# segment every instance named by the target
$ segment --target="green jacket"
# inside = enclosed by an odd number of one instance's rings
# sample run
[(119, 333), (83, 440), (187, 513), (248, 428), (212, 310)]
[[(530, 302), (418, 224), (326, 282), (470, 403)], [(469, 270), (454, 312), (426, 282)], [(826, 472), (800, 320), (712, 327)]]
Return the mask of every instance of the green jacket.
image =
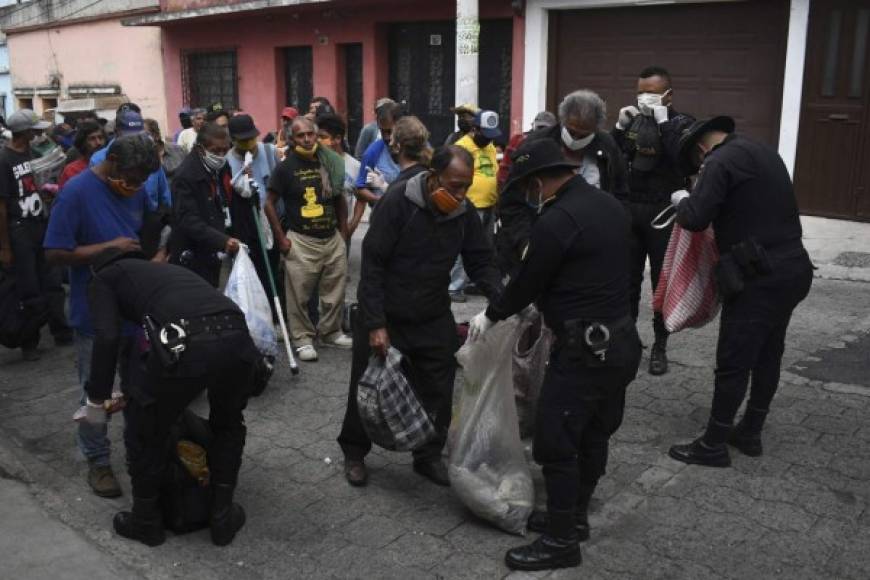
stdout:
[(326, 171), (329, 177), (332, 195), (342, 195), (344, 190), (345, 170), (345, 163), (343, 157), (327, 147), (319, 145), (317, 149), (317, 156), (318, 160)]

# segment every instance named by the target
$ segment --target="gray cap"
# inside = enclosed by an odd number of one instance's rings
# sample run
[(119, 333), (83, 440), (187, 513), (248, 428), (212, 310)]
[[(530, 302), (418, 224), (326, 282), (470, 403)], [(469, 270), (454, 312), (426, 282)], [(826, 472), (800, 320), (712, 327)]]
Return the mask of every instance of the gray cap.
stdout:
[(6, 126), (13, 134), (23, 132), (32, 129), (43, 130), (50, 127), (50, 123), (41, 119), (30, 109), (20, 109), (8, 117), (6, 121)]
[(557, 119), (555, 115), (548, 111), (542, 111), (536, 115), (533, 121), (532, 128), (536, 130), (553, 127), (557, 124)]

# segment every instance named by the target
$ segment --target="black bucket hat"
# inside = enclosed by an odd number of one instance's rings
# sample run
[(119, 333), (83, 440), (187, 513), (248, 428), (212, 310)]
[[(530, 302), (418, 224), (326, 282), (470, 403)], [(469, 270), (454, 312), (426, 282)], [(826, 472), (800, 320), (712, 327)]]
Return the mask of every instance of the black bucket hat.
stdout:
[(257, 137), (260, 133), (255, 125), (252, 116), (245, 114), (239, 114), (229, 118), (228, 127), (230, 135), (233, 140), (245, 140)]
[(729, 116), (719, 116), (706, 120), (699, 120), (694, 122), (685, 129), (680, 136), (679, 141), (679, 150), (678, 157), (679, 165), (678, 169), (684, 176), (691, 176), (698, 172), (700, 166), (692, 159), (692, 154), (695, 146), (702, 136), (707, 133), (713, 131), (721, 131), (729, 134), (735, 132), (735, 123), (733, 118)]
[(524, 141), (511, 156), (512, 165), (504, 188), (506, 190), (520, 180), (546, 169), (562, 167), (574, 170), (580, 167), (579, 163), (566, 159), (563, 154), (561, 145), (549, 138), (542, 138)]
[(632, 171), (647, 172), (652, 171), (660, 162), (662, 155), (662, 144), (660, 132), (657, 122), (651, 117), (643, 115), (636, 115), (626, 132), (629, 139), (634, 141), (635, 147), (635, 153), (633, 157), (631, 167)]

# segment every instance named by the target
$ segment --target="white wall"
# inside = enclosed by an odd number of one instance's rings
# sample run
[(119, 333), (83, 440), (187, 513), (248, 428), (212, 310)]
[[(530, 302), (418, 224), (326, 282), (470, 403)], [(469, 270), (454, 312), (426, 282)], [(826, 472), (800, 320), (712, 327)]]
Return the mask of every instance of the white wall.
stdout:
[[(527, 0), (525, 18), (525, 46), (523, 110), (523, 127), (531, 126), (535, 115), (546, 108), (547, 82), (548, 30), (549, 11), (554, 10), (645, 5), (660, 3), (697, 3), (717, 0), (681, 0), (660, 2), (639, 0)], [(779, 151), (788, 169), (792, 173), (796, 152), (802, 90), (808, 16), (810, 0), (791, 0), (791, 4), (780, 128)]]

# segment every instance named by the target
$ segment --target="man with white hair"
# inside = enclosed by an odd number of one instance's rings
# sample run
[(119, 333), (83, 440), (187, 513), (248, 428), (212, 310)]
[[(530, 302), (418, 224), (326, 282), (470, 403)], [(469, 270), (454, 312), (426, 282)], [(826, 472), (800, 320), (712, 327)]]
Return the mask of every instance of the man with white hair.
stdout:
[[(566, 159), (579, 164), (575, 172), (583, 177), (590, 184), (623, 200), (628, 192), (627, 172), (622, 155), (614, 139), (603, 128), (606, 117), (606, 104), (595, 92), (587, 90), (578, 90), (567, 95), (558, 106), (559, 122), (554, 125), (530, 132), (524, 140), (551, 139), (558, 143)], [(499, 211), (502, 228), (499, 233), (499, 260), (506, 275), (515, 269), (526, 246), (535, 214), (527, 203), (523, 192), (507, 186), (501, 193)], [(514, 160), (505, 157), (498, 172), (506, 176)]]

